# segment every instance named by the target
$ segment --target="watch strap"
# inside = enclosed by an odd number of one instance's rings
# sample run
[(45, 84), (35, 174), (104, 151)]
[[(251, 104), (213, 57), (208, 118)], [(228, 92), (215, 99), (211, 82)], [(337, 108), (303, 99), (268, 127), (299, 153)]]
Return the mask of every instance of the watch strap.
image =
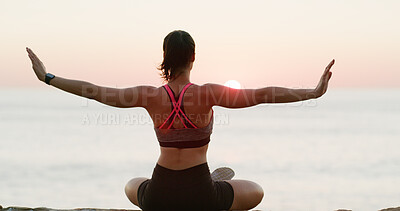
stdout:
[(55, 76), (53, 74), (49, 73), (48, 72), (45, 76), (45, 83), (49, 85), (50, 85), (50, 80), (52, 80)]

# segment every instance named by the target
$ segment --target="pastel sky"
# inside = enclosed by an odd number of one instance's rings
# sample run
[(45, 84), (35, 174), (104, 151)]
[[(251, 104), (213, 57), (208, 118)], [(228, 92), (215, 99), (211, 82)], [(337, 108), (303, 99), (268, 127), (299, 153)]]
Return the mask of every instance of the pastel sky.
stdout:
[(67, 78), (85, 80), (96, 84), (117, 87), (125, 87), (146, 84), (160, 86), (162, 81), (156, 68), (162, 62), (162, 41), (169, 32), (178, 29), (184, 30), (190, 33), (196, 42), (196, 60), (192, 73), (192, 82), (200, 84), (210, 82), (222, 84), (231, 79), (238, 80), (245, 88), (255, 88), (265, 86), (309, 87), (316, 85), (326, 65), (334, 58), (337, 62), (332, 69), (331, 87), (365, 87), (369, 88), (388, 87), (400, 87), (400, 0), (343, 0), (325, 1), (321, 0), (261, 1), (203, 1), (109, 0), (57, 0), (0, 0), (0, 68), (1, 72), (0, 87), (47, 87), (36, 79), (25, 51), (26, 46), (33, 49), (46, 66), (48, 72)]

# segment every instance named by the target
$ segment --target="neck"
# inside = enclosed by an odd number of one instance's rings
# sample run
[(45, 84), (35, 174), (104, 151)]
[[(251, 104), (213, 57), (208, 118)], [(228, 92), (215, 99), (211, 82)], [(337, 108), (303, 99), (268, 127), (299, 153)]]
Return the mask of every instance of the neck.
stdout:
[(184, 71), (184, 72), (180, 74), (177, 78), (175, 78), (167, 83), (170, 84), (186, 84), (190, 82), (190, 71)]

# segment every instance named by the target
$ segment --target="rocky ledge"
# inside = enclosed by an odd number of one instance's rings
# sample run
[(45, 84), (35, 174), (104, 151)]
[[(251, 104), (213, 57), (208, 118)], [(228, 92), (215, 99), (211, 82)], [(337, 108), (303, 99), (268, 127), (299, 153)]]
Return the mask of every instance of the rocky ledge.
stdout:
[[(400, 211), (400, 207), (395, 207), (397, 208), (389, 208), (378, 210), (381, 211)], [(349, 209), (338, 209), (340, 210), (335, 210), (338, 211), (353, 211)]]
[(117, 209), (108, 209), (90, 208), (85, 208), (67, 209), (57, 209), (42, 207), (35, 208), (21, 207), (11, 207), (3, 208), (0, 204), (0, 211), (141, 211), (139, 210), (135, 210)]
[[(116, 209), (108, 209), (90, 208), (86, 208), (68, 209), (55, 209), (43, 207), (36, 208), (20, 207), (11, 207), (3, 208), (0, 204), (0, 211), (139, 211), (141, 210), (136, 210)], [(378, 210), (381, 211), (400, 211), (400, 207), (395, 207), (397, 208), (389, 208)], [(353, 210), (345, 209), (340, 209), (338, 210), (335, 211), (351, 211)]]

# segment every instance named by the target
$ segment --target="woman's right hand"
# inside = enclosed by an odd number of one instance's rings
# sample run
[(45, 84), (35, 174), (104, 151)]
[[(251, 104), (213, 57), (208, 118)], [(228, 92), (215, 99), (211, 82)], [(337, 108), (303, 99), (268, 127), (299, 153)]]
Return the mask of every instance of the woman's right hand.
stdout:
[(40, 60), (34, 53), (31, 49), (27, 47), (26, 49), (28, 53), (29, 58), (30, 58), (32, 63), (32, 67), (37, 77), (40, 81), (44, 82), (46, 73), (46, 69), (44, 65)]
[(328, 87), (328, 83), (332, 75), (332, 72), (330, 72), (331, 67), (332, 67), (335, 61), (334, 58), (328, 65), (325, 70), (323, 74), (320, 79), (319, 83), (315, 89), (314, 88), (314, 92), (316, 96), (316, 98), (320, 97), (326, 92)]

